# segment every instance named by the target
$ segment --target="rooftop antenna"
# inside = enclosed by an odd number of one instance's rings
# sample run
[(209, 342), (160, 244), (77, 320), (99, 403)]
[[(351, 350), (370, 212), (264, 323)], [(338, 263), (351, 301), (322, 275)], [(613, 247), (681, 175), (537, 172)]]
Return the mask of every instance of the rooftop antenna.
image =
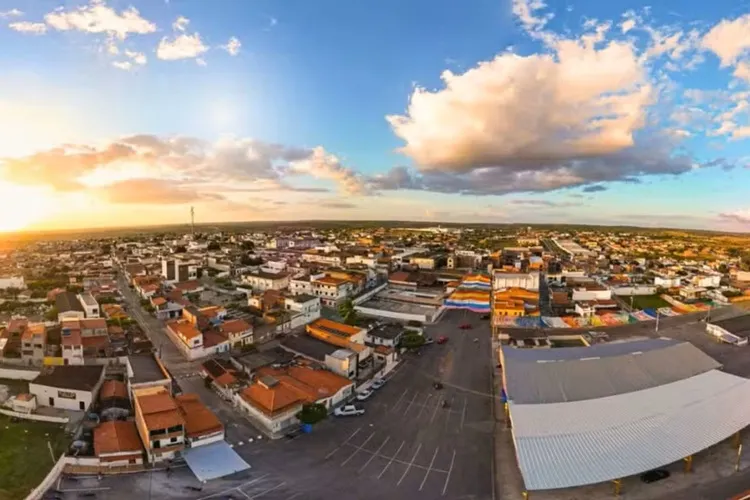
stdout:
[(194, 236), (195, 234), (194, 227), (194, 207), (192, 206), (190, 207), (191, 225), (191, 236), (195, 237)]

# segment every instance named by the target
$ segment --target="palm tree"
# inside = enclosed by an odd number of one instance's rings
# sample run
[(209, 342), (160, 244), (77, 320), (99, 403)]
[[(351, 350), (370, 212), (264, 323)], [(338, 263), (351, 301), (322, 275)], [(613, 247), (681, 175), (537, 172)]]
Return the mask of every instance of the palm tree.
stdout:
[(338, 306), (338, 312), (340, 316), (341, 316), (346, 324), (352, 325), (356, 324), (357, 320), (357, 312), (353, 303), (352, 299), (348, 299)]

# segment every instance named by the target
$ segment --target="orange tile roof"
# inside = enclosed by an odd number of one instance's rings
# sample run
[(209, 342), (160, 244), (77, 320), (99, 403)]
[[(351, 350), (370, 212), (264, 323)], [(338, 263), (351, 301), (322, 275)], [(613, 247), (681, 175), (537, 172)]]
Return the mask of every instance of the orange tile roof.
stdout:
[(177, 408), (176, 404), (172, 397), (165, 391), (164, 391), (153, 394), (139, 395), (136, 396), (143, 415), (157, 413), (165, 411), (173, 410)]
[(141, 287), (142, 292), (144, 293), (148, 293), (157, 291), (159, 289), (159, 285), (155, 284), (149, 284)]
[(299, 366), (292, 366), (287, 369), (288, 375), (314, 389), (319, 398), (332, 396), (345, 387), (352, 384), (350, 380), (327, 370), (315, 370), (310, 368)]
[(332, 276), (324, 276), (326, 277), (319, 278), (313, 281), (315, 282), (322, 283), (328, 285), (334, 285), (338, 286), (343, 284), (349, 281), (349, 280), (331, 277)]
[(117, 380), (105, 380), (101, 387), (99, 395), (100, 399), (105, 399), (117, 397), (118, 398), (126, 398), (128, 397), (126, 384)]
[(152, 297), (151, 301), (154, 306), (158, 306), (161, 305), (166, 304), (167, 300), (163, 297)]
[(88, 329), (102, 329), (107, 328), (106, 319), (102, 318), (88, 318), (79, 320), (81, 328)]
[(92, 347), (101, 348), (106, 347), (109, 343), (109, 339), (108, 335), (98, 335), (96, 336), (91, 336), (81, 337), (81, 344), (85, 347)]
[(29, 323), (23, 331), (21, 338), (25, 341), (31, 341), (34, 335), (41, 335), (43, 339), (46, 339), (46, 328), (44, 323)]
[(223, 333), (234, 334), (242, 333), (252, 328), (250, 324), (244, 320), (240, 319), (235, 319), (233, 320), (225, 321), (220, 327)]
[(175, 289), (179, 290), (183, 292), (189, 292), (196, 289), (200, 287), (199, 281), (193, 280), (189, 280), (191, 281), (180, 282), (173, 285)]
[(196, 394), (182, 394), (175, 398), (176, 402), (185, 422), (185, 428), (187, 436), (192, 437), (196, 437), (221, 431), (223, 431), (224, 427), (214, 413), (213, 413), (204, 405)]
[(123, 452), (138, 452), (142, 451), (142, 446), (135, 422), (131, 421), (108, 421), (100, 424), (94, 431), (94, 446), (96, 457), (105, 454)]
[(337, 322), (323, 318), (320, 318), (313, 322), (308, 325), (308, 326), (313, 328), (317, 327), (321, 327), (327, 329), (334, 330), (342, 336), (350, 337), (351, 336), (360, 333), (361, 329), (356, 327)]
[(306, 402), (305, 398), (299, 394), (293, 389), (280, 383), (272, 388), (267, 388), (258, 383), (254, 383), (243, 390), (240, 394), (243, 399), (252, 405), (270, 415), (289, 409), (294, 406)]
[(187, 321), (177, 320), (167, 322), (167, 326), (173, 331), (183, 336), (189, 340), (201, 335), (201, 332), (191, 323)]
[(213, 380), (217, 385), (225, 387), (234, 384), (237, 380), (233, 374), (229, 372), (225, 372), (218, 377)]

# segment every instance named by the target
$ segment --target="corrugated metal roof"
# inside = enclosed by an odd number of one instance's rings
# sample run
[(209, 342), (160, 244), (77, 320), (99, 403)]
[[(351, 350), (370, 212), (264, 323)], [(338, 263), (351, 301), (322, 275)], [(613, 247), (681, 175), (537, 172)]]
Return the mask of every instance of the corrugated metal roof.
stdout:
[(225, 441), (220, 441), (209, 444), (185, 449), (182, 454), (191, 470), (201, 482), (223, 477), (244, 470), (249, 469), (250, 465), (245, 462)]
[[(665, 343), (664, 348), (641, 351), (627, 352), (620, 355), (600, 357), (593, 355), (584, 358), (566, 359), (561, 361), (504, 359), (504, 369), (508, 398), (517, 404), (541, 404), (578, 401), (606, 397), (650, 388), (684, 379), (718, 368), (720, 364), (688, 342)], [(525, 351), (563, 351), (567, 348), (555, 349), (528, 349)], [(571, 348), (577, 350), (590, 348)]]
[(619, 356), (636, 352), (644, 352), (663, 348), (682, 343), (682, 341), (666, 338), (651, 339), (595, 344), (589, 347), (571, 347), (547, 349), (532, 349), (504, 346), (502, 349), (504, 358), (522, 361), (554, 361), (571, 360), (594, 357), (604, 357)]
[(750, 424), (750, 405), (736, 403), (750, 400), (750, 380), (713, 370), (681, 381), (636, 392), (593, 400), (566, 403), (521, 405), (510, 403), (514, 439), (520, 468), (527, 490), (546, 490), (598, 483), (637, 474), (672, 463), (718, 443)]

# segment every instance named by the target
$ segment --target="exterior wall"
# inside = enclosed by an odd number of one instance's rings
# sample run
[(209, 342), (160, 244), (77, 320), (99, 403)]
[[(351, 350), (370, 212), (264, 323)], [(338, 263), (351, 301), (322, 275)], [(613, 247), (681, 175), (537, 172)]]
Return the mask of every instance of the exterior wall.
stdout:
[(75, 346), (61, 346), (62, 350), (62, 357), (64, 361), (64, 364), (73, 365), (80, 365), (84, 364), (83, 349), (81, 345), (77, 345)]
[(696, 276), (691, 280), (694, 285), (698, 287), (708, 287), (706, 288), (718, 287), (720, 286), (721, 276), (719, 275), (712, 275), (710, 276)]
[(56, 423), (66, 424), (70, 421), (68, 417), (59, 417), (37, 414), (13, 411), (0, 408), (0, 413), (12, 417), (16, 417), (28, 420), (37, 421)]
[(539, 290), (539, 273), (519, 274), (506, 274), (498, 273), (494, 275), (494, 289), (498, 290), (507, 288), (516, 287), (532, 290)]
[(34, 370), (24, 370), (12, 368), (13, 367), (4, 366), (0, 368), (0, 378), (10, 379), (17, 380), (25, 380), (30, 381), (36, 378), (40, 373), (40, 371)]
[[(66, 389), (62, 389), (35, 384), (33, 382), (29, 384), (29, 392), (36, 396), (37, 402), (39, 406), (48, 406), (77, 411), (89, 409), (98, 391), (101, 381), (101, 379), (96, 388), (92, 391), (82, 391)], [(83, 402), (83, 409), (79, 404)], [(53, 401), (50, 405), (50, 397)]]
[(676, 288), (681, 286), (681, 277), (671, 277), (663, 278), (665, 277), (656, 276), (654, 279), (654, 285), (658, 287), (671, 288)]
[(633, 296), (646, 295), (653, 295), (657, 293), (657, 290), (655, 286), (636, 286), (634, 287), (618, 287), (612, 289), (613, 293), (618, 296), (628, 296), (635, 295)]
[(312, 283), (308, 280), (292, 280), (290, 283), (290, 289), (291, 293), (295, 295), (306, 294), (312, 294)]
[(302, 405), (297, 405), (282, 413), (272, 416), (266, 414), (257, 409), (242, 398), (239, 394), (234, 394), (234, 403), (240, 408), (243, 413), (247, 415), (258, 425), (264, 428), (268, 433), (273, 434), (281, 433), (286, 429), (299, 423), (295, 415), (301, 410)]
[(584, 290), (574, 289), (572, 295), (572, 300), (575, 301), (607, 300), (610, 300), (612, 296), (612, 290)]
[(378, 309), (374, 309), (361, 306), (355, 306), (355, 310), (360, 313), (369, 316), (392, 319), (406, 322), (411, 321), (418, 321), (422, 323), (428, 323), (432, 321), (432, 317), (427, 315), (402, 313)]
[(251, 286), (255, 290), (261, 291), (272, 290), (281, 290), (289, 287), (290, 281), (289, 276), (274, 278), (268, 278), (249, 275), (243, 276), (243, 281)]
[(351, 379), (355, 378), (357, 371), (357, 353), (353, 353), (348, 358), (344, 359), (337, 358), (330, 355), (325, 355), (325, 364), (330, 370), (338, 375)]
[(745, 282), (750, 281), (750, 271), (737, 271), (735, 278), (736, 280)]
[(217, 442), (223, 441), (225, 436), (224, 431), (221, 431), (216, 433), (196, 438), (192, 438), (188, 437), (187, 442), (190, 447), (196, 447), (205, 445)]
[(67, 312), (58, 313), (58, 322), (61, 322), (65, 319), (84, 319), (86, 314), (82, 311), (65, 311)]
[(14, 277), (0, 278), (0, 289), (16, 288), (22, 290), (26, 288), (25, 282), (23, 276), (19, 277)]

